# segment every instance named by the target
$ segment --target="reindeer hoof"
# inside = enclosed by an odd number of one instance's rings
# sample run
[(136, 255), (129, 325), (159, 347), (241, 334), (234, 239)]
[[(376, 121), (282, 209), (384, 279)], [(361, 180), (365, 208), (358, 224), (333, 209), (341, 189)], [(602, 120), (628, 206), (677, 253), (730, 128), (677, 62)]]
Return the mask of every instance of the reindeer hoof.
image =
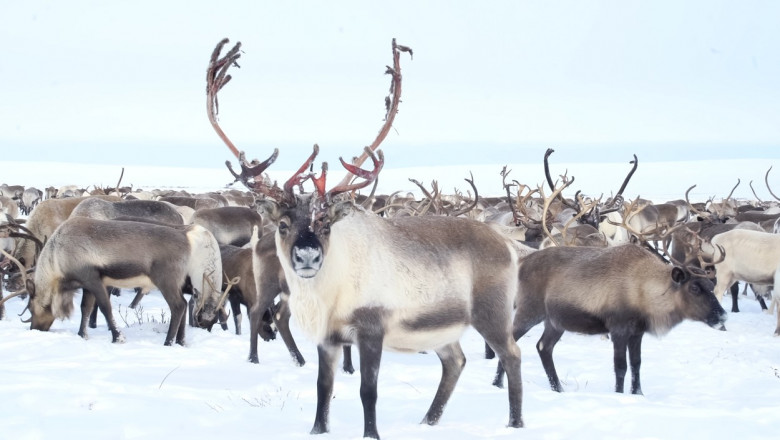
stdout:
[(434, 426), (438, 424), (438, 419), (436, 420), (429, 419), (428, 415), (426, 415), (422, 420), (420, 423), (421, 424), (426, 424), (430, 426)]
[(513, 428), (522, 428), (524, 427), (524, 423), (522, 419), (517, 419), (519, 420), (512, 421), (511, 420), (507, 426)]

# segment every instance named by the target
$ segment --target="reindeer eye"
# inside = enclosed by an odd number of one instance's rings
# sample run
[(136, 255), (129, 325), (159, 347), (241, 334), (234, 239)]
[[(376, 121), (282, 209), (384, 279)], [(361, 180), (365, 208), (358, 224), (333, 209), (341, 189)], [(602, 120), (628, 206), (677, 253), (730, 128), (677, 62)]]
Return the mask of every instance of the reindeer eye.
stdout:
[(278, 225), (278, 230), (281, 236), (282, 234), (282, 236), (286, 235), (289, 229), (289, 225), (284, 221), (280, 221)]

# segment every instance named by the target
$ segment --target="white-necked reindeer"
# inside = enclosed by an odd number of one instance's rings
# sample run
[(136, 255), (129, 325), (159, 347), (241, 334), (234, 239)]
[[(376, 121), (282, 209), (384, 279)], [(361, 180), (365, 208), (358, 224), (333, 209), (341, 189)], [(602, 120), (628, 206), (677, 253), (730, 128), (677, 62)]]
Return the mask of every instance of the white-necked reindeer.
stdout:
[[(307, 172), (317, 153), (317, 147), (304, 165), (281, 187), (267, 185), (257, 176), (273, 162), (278, 151), (262, 164), (248, 163), (218, 127), (214, 110), (216, 93), (230, 77), (224, 71), (239, 57), (238, 44), (222, 58), (217, 59), (226, 39), (214, 49), (209, 70), (209, 116), (214, 128), (240, 161), (243, 172), (234, 175), (255, 191), (268, 197), (263, 203), (267, 213), (277, 226), (275, 234), (276, 250), (289, 288), (291, 312), (305, 333), (318, 344), (319, 370), (317, 385), (317, 409), (312, 433), (326, 433), (337, 361), (343, 344), (354, 344), (360, 353), (361, 393), (364, 412), (364, 436), (379, 438), (376, 422), (377, 381), (382, 351), (386, 349), (414, 353), (424, 350), (434, 350), (442, 361), (443, 373), (437, 392), (422, 422), (437, 424), (466, 361), (458, 340), (468, 326), (473, 326), (496, 352), (508, 371), (509, 427), (523, 427), (521, 414), (522, 386), (520, 371), (520, 351), (511, 334), (512, 307), (518, 284), (518, 262), (522, 253), (519, 246), (484, 223), (462, 218), (426, 216), (388, 219), (380, 217), (338, 196), (366, 186), (375, 180), (384, 163), (381, 150), (376, 156), (368, 146), (365, 154), (371, 157), (375, 168), (370, 172), (342, 162), (349, 172), (365, 180), (358, 184), (341, 184), (325, 192), (325, 165), (319, 179)], [(400, 51), (406, 49), (393, 41), (394, 67), (387, 70), (392, 76), (392, 99), (388, 97), (386, 124), (372, 145), (375, 149), (389, 130), (400, 98)], [(316, 192), (295, 195), (293, 189), (309, 178), (315, 183)]]
[[(743, 281), (749, 283), (778, 286), (780, 282), (780, 235), (759, 231), (739, 229), (734, 229), (717, 235), (712, 238), (711, 243), (715, 248), (721, 247), (725, 255), (720, 263), (715, 265), (717, 279), (715, 293), (720, 301), (726, 291), (735, 281)], [(780, 335), (780, 309), (774, 303), (771, 308), (776, 310), (777, 318), (777, 324), (774, 335)], [(712, 249), (714, 254), (720, 253), (716, 249)]]

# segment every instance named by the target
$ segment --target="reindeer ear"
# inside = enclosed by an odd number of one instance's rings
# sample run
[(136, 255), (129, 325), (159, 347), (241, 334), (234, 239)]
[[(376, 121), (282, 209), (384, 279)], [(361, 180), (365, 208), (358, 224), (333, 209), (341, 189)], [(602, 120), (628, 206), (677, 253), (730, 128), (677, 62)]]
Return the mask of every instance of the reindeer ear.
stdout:
[(345, 217), (349, 214), (355, 209), (355, 204), (351, 201), (343, 201), (333, 204), (329, 209), (328, 216), (329, 216), (331, 224), (335, 223)]
[(690, 274), (685, 270), (678, 266), (674, 266), (671, 273), (672, 280), (676, 283), (681, 284), (685, 282), (690, 278)]
[(257, 200), (256, 204), (258, 212), (262, 215), (268, 216), (271, 221), (275, 223), (279, 220), (281, 212), (280, 206), (275, 200), (268, 199)]

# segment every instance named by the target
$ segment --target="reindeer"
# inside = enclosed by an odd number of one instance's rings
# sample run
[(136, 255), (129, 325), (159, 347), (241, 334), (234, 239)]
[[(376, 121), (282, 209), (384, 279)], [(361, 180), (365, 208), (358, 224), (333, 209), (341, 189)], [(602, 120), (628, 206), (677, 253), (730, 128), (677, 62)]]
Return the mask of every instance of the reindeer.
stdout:
[[(672, 248), (671, 257), (677, 260), (686, 260), (691, 258), (692, 254), (692, 249), (704, 248), (706, 253), (712, 255), (716, 249), (711, 246), (711, 240), (719, 234), (736, 229), (740, 229), (758, 231), (762, 231), (761, 227), (756, 224), (751, 222), (729, 223), (712, 223), (708, 221), (700, 221), (685, 224), (685, 228), (674, 232), (671, 236), (671, 244)], [(731, 312), (736, 313), (740, 311), (738, 304), (739, 286), (736, 280), (730, 287), (732, 302)], [(755, 298), (759, 303), (762, 310), (767, 310), (767, 306), (763, 296), (765, 292), (759, 291), (762, 289), (754, 289)], [(692, 260), (691, 265), (698, 265), (697, 260)]]
[(14, 200), (21, 200), (25, 187), (21, 185), (9, 185), (4, 183), (0, 185), (0, 196), (6, 196)]
[[(411, 51), (392, 40), (393, 67), (388, 69), (392, 82), (385, 123), (376, 140), (363, 151), (373, 161), (372, 172), (360, 168), (360, 157), (351, 164), (341, 161), (350, 174), (344, 180), (348, 182), (356, 175), (364, 182), (340, 184), (325, 192), (326, 164), (320, 177), (305, 173), (318, 153), (318, 146), (298, 171), (281, 188), (253, 180), (276, 159), (278, 150), (263, 163), (247, 162), (219, 127), (216, 118), (216, 94), (231, 77), (225, 73), (239, 56), (240, 44), (236, 44), (224, 57), (217, 59), (228, 39), (224, 39), (214, 48), (209, 65), (207, 95), (210, 121), (220, 137), (239, 160), (242, 170), (238, 178), (253, 191), (266, 196), (260, 205), (277, 226), (275, 234), (276, 250), (290, 293), (290, 309), (304, 332), (318, 344), (319, 370), (317, 385), (317, 409), (312, 433), (328, 432), (328, 417), (334, 382), (334, 373), (340, 345), (356, 344), (360, 355), (361, 395), (364, 411), (364, 437), (379, 438), (376, 422), (377, 380), (382, 349), (416, 353), (428, 349), (434, 350), (441, 360), (443, 372), (437, 393), (422, 422), (433, 425), (438, 422), (465, 363), (459, 339), (469, 324), (478, 330), (508, 368), (510, 410), (509, 427), (522, 427), (521, 406), (520, 352), (511, 335), (511, 309), (517, 286), (518, 261), (522, 253), (518, 245), (483, 223), (459, 217), (429, 216), (403, 217), (388, 219), (378, 216), (338, 196), (366, 187), (375, 180), (384, 163), (382, 152), (373, 153), (389, 131), (400, 99), (400, 51)], [(295, 195), (293, 189), (310, 178), (316, 189), (313, 193)], [(266, 302), (259, 305), (261, 311), (270, 305)]]
[[(169, 225), (183, 225), (182, 217), (174, 206), (169, 203), (151, 200), (125, 200), (113, 201), (95, 197), (91, 197), (74, 207), (69, 217), (85, 217), (102, 220), (109, 220), (120, 219), (124, 220), (137, 219)], [(130, 307), (135, 308), (147, 292), (142, 287), (134, 287), (136, 296)], [(95, 307), (90, 314), (89, 328), (97, 328), (97, 308)], [(119, 296), (120, 289), (112, 285), (109, 289), (111, 294)]]
[(206, 208), (195, 211), (192, 217), (191, 223), (200, 225), (212, 232), (217, 240), (221, 244), (228, 244), (236, 246), (242, 246), (249, 243), (254, 225), (262, 228), (263, 224), (263, 220), (256, 210), (245, 207), (237, 206), (227, 206), (215, 208)]
[(41, 200), (43, 196), (43, 192), (37, 188), (31, 187), (27, 187), (24, 191), (21, 198), (21, 209), (24, 215), (29, 215), (35, 207)]
[(15, 219), (19, 218), (20, 210), (18, 203), (8, 196), (0, 195), (0, 217), (10, 216), (11, 218)]
[[(701, 272), (684, 265), (670, 265), (661, 261), (657, 255), (634, 244), (603, 248), (587, 247), (554, 247), (538, 251), (528, 256), (522, 261), (519, 273), (520, 284), (517, 299), (513, 330), (514, 338), (518, 339), (534, 326), (544, 321), (544, 331), (536, 346), (552, 389), (558, 392), (563, 390), (552, 359), (553, 348), (566, 330), (586, 334), (609, 334), (614, 350), (615, 391), (622, 394), (627, 370), (626, 351), (629, 355), (632, 375), (631, 394), (642, 394), (640, 381), (641, 341), (645, 332), (661, 337), (684, 319), (703, 321), (712, 327), (723, 329), (726, 314), (713, 293), (713, 283)], [(502, 386), (502, 368), (500, 363), (493, 385)]]
[[(242, 318), (241, 305), (245, 305), (249, 313), (250, 325), (250, 348), (249, 361), (258, 364), (258, 336), (262, 336), (265, 341), (273, 338), (273, 330), (267, 327), (269, 323), (266, 316), (270, 310), (270, 317), (276, 325), (296, 365), (302, 366), (306, 363), (303, 356), (299, 351), (290, 331), (289, 324), (290, 314), (287, 299), (286, 286), (276, 253), (274, 240), (271, 234), (258, 239), (256, 226), (254, 240), (251, 248), (241, 248), (230, 245), (220, 245), (222, 264), (226, 279), (239, 277), (240, 281), (231, 291), (229, 300), (233, 314), (236, 334), (241, 334), (241, 324)], [(257, 307), (261, 297), (258, 293), (258, 288), (272, 299), (282, 294), (278, 307), (263, 309)], [(259, 259), (263, 276), (261, 280), (255, 276), (253, 268), (253, 254), (257, 254)]]
[[(721, 248), (720, 252), (723, 257), (721, 262), (715, 265), (717, 281), (714, 292), (719, 300), (723, 297), (725, 291), (737, 281), (774, 286), (780, 285), (780, 236), (765, 232), (748, 230), (735, 229), (715, 235), (710, 242), (716, 248)], [(777, 309), (777, 324), (774, 335), (780, 335), (780, 309)], [(713, 255), (717, 254), (719, 250), (711, 249)]]
[[(634, 154), (634, 160), (630, 162), (633, 166), (625, 178), (616, 195), (603, 204), (600, 197), (595, 200), (583, 197), (578, 190), (572, 202), (562, 196), (561, 191), (572, 184), (576, 178), (570, 178), (565, 174), (561, 176), (563, 187), (558, 189), (550, 174), (549, 157), (555, 150), (547, 149), (543, 159), (545, 179), (554, 196), (544, 197), (544, 186), (538, 186), (535, 190), (514, 180), (512, 184), (505, 182), (509, 172), (505, 166), (501, 173), (503, 186), (507, 195), (506, 199), (511, 209), (516, 227), (525, 226), (525, 240), (542, 241), (541, 247), (560, 245), (594, 245), (603, 246), (624, 240), (627, 236), (620, 230), (609, 225), (605, 220), (610, 219), (614, 221), (619, 219), (623, 193), (638, 166), (638, 159)], [(566, 232), (551, 233), (547, 223), (555, 224), (558, 230)], [(518, 188), (516, 197), (512, 197), (510, 189), (516, 185)], [(530, 198), (535, 194), (540, 194), (541, 200)], [(566, 238), (567, 232), (571, 232), (572, 241)], [(530, 206), (536, 202), (535, 209)]]
[(116, 201), (106, 200), (99, 198), (90, 197), (77, 205), (70, 214), (70, 218), (78, 216), (104, 220), (109, 220), (121, 217), (136, 217), (155, 221), (172, 225), (183, 225), (182, 217), (176, 209), (170, 204), (158, 201), (150, 200), (122, 200)]
[(218, 244), (211, 233), (197, 225), (179, 229), (140, 222), (89, 219), (85, 217), (75, 217), (64, 221), (46, 243), (39, 257), (33, 280), (27, 280), (26, 289), (30, 296), (28, 307), (31, 313), (31, 329), (48, 331), (54, 320), (68, 318), (73, 312), (73, 297), (76, 290), (83, 289), (81, 306), (82, 318), (78, 334), (87, 339), (87, 318), (96, 302), (105, 317), (112, 335), (112, 342), (124, 342), (124, 337), (117, 327), (113, 317), (106, 286), (129, 287), (141, 286), (146, 290), (156, 288), (161, 291), (171, 310), (171, 319), (164, 345), (184, 344), (185, 311), (186, 303), (180, 289), (188, 276), (193, 286), (197, 305), (194, 315), (195, 321), (201, 327), (210, 327), (216, 320), (227, 294), (219, 291), (222, 281), (222, 270)]
[[(61, 199), (53, 198), (42, 201), (31, 214), (26, 222), (26, 226), (29, 231), (30, 235), (44, 243), (53, 233), (56, 228), (69, 217), (75, 207), (80, 203), (88, 199), (86, 198), (69, 198)], [(30, 269), (35, 265), (37, 253), (35, 242), (28, 240), (23, 240), (17, 245), (15, 256), (23, 265), (25, 269)], [(114, 196), (92, 196), (88, 198), (102, 198), (105, 200), (119, 201), (120, 199)]]
[(214, 208), (227, 205), (221, 203), (213, 198), (209, 197), (199, 197), (177, 196), (164, 196), (157, 199), (157, 200), (166, 202), (180, 206), (188, 207), (196, 211), (201, 209)]
[(88, 194), (85, 188), (81, 188), (76, 185), (66, 185), (57, 189), (56, 196), (58, 198), (71, 198), (75, 197), (79, 198), (84, 196)]

